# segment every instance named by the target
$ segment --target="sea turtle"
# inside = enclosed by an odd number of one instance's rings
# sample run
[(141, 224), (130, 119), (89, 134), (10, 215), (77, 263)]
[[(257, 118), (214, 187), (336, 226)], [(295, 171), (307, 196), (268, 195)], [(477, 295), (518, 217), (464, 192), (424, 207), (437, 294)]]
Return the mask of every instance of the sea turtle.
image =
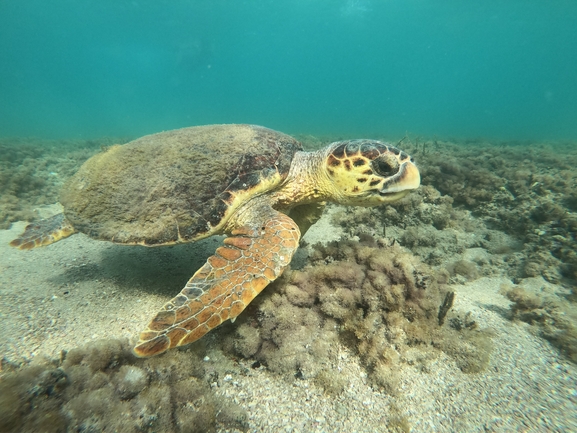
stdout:
[(255, 125), (210, 125), (179, 129), (146, 136), (126, 144), (113, 146), (87, 160), (65, 184), (61, 194), (62, 213), (29, 225), (20, 237), (11, 242), (11, 246), (27, 249), (50, 244), (77, 232), (82, 232), (93, 238), (128, 245), (160, 246), (195, 241), (216, 234), (227, 234), (223, 244), (191, 278), (179, 294), (163, 306), (141, 334), (134, 351), (137, 356), (148, 357), (193, 342), (228, 319), (234, 320), (265, 287), (281, 275), (298, 247), (301, 236), (320, 216), (325, 200), (348, 205), (373, 206), (397, 200), (420, 185), (419, 171), (410, 156), (387, 143), (367, 139), (335, 142), (315, 152), (305, 152), (297, 140), (285, 134)]

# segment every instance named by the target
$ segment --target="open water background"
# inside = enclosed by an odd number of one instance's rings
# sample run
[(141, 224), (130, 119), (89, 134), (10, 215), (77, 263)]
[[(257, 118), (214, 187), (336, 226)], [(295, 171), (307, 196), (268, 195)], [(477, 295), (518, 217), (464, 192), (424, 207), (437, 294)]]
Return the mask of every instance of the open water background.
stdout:
[(575, 139), (577, 135), (577, 2), (566, 0), (487, 0), (476, 2), (441, 0), (170, 0), (94, 0), (0, 0), (0, 136), (76, 137), (135, 136), (191, 125), (237, 122), (260, 124), (289, 133), (367, 135), (402, 135), (406, 132), (428, 136), (512, 139)]

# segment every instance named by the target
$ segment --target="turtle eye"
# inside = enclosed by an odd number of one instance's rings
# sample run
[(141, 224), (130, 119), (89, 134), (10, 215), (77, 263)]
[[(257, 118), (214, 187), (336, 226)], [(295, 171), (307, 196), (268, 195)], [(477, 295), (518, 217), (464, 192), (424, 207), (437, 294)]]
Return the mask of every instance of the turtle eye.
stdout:
[(379, 175), (384, 176), (391, 176), (395, 174), (399, 171), (399, 163), (397, 159), (393, 155), (389, 155), (383, 154), (371, 162), (372, 167)]

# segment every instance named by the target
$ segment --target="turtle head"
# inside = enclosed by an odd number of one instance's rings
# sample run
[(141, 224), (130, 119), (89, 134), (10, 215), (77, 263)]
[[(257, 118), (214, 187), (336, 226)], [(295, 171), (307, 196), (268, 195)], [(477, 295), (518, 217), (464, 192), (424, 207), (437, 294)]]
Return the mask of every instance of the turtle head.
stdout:
[(324, 167), (332, 201), (343, 204), (365, 206), (373, 206), (394, 201), (404, 197), (409, 191), (417, 188), (420, 184), (420, 175), (418, 169), (409, 155), (389, 144), (373, 140), (348, 140), (331, 144), (327, 150)]

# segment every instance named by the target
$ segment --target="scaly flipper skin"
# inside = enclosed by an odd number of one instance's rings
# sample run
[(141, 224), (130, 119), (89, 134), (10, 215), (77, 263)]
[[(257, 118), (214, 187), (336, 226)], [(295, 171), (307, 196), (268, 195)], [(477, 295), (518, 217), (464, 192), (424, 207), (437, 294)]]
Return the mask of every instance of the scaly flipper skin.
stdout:
[(134, 349), (135, 354), (140, 357), (147, 357), (159, 354), (171, 348), (192, 343), (228, 319), (235, 319), (258, 294), (271, 282), (278, 278), (289, 263), (299, 244), (300, 232), (296, 223), (286, 215), (268, 208), (249, 223), (233, 230), (232, 235), (224, 240), (225, 245), (218, 248), (215, 255), (211, 256), (205, 265), (196, 272), (179, 295), (166, 304), (140, 335), (140, 339)]
[(27, 225), (24, 232), (17, 238), (10, 242), (10, 246), (25, 250), (29, 250), (37, 247), (44, 246), (54, 243), (75, 233), (75, 231), (62, 212), (51, 217)]

